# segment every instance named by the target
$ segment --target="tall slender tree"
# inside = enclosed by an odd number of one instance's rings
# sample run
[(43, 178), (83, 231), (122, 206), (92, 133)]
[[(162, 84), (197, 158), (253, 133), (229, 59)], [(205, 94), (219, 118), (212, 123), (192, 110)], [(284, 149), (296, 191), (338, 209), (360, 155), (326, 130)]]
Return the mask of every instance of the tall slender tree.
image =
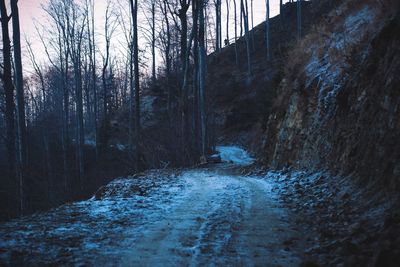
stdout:
[(193, 30), (192, 28), (194, 38), (193, 53), (193, 62), (194, 66), (193, 71), (193, 88), (192, 92), (193, 96), (192, 121), (192, 127), (194, 135), (194, 144), (195, 152), (196, 156), (199, 156), (200, 148), (200, 134), (199, 130), (200, 128), (199, 124), (200, 120), (199, 113), (200, 115), (199, 108), (199, 49), (199, 44), (198, 42), (199, 38), (198, 34), (199, 24), (198, 26), (199, 20), (199, 16), (200, 10), (199, 1), (195, 0), (192, 5), (192, 14), (197, 14), (193, 18)]
[(297, 31), (298, 39), (301, 39), (302, 35), (302, 19), (301, 4), (302, 0), (297, 0)]
[(137, 21), (138, 13), (138, 0), (130, 0), (131, 14), (132, 18), (133, 30), (133, 58), (134, 72), (135, 94), (135, 150), (136, 154), (135, 161), (135, 169), (139, 171), (140, 165), (140, 128), (141, 124), (140, 119), (140, 88), (139, 61), (139, 57), (138, 34), (138, 19)]
[(243, 18), (244, 22), (245, 34), (246, 47), (247, 55), (247, 62), (248, 72), (248, 76), (250, 76), (252, 72), (251, 67), (251, 54), (250, 49), (251, 51), (250, 44), (249, 24), (248, 11), (248, 9), (247, 0), (241, 0), (241, 11)]
[(188, 38), (187, 33), (188, 35), (188, 26), (187, 13), (189, 9), (191, 0), (179, 0), (180, 5), (180, 9), (174, 13), (179, 17), (181, 27), (180, 30), (180, 54), (181, 62), (180, 60), (181, 68), (181, 80), (183, 84), (184, 74), (184, 70), (186, 59)]
[(215, 13), (216, 27), (215, 25), (216, 33), (216, 50), (218, 53), (221, 49), (222, 39), (221, 28), (222, 23), (221, 12), (221, 0), (214, 0), (215, 8)]
[(237, 4), (236, 0), (233, 0), (234, 6), (234, 23), (235, 39), (235, 60), (237, 67), (239, 64), (238, 52), (237, 41), (238, 36), (237, 19)]
[(206, 121), (205, 98), (205, 94), (206, 64), (206, 59), (205, 36), (205, 14), (204, 10), (206, 6), (204, 0), (198, 0), (199, 6), (199, 39), (198, 37), (199, 43), (199, 90), (200, 100), (199, 98), (200, 119), (201, 153), (201, 161), (206, 161)]
[(10, 206), (13, 206), (14, 202), (18, 201), (19, 194), (16, 172), (16, 163), (15, 165), (16, 158), (15, 143), (16, 139), (15, 134), (15, 125), (14, 112), (15, 108), (14, 95), (14, 88), (12, 80), (11, 50), (9, 30), (9, 22), (11, 18), (8, 14), (6, 5), (4, 0), (0, 0), (0, 10), (2, 34), (3, 54), (2, 52), (3, 60), (3, 70), (2, 77), (5, 96), (5, 102), (6, 106), (5, 110), (6, 128), (6, 140), (7, 154), (8, 176), (9, 180), (7, 181), (10, 191), (8, 199)]
[(229, 23), (230, 19), (229, 21), (230, 15), (230, 0), (226, 0), (226, 38), (225, 45), (229, 45), (230, 44), (229, 31)]
[(151, 22), (152, 22), (151, 26), (152, 36), (151, 42), (152, 48), (152, 79), (153, 83), (155, 82), (156, 78), (156, 45), (156, 31), (155, 27), (156, 27), (155, 23), (156, 17), (156, 5), (155, 0), (151, 0), (151, 11), (152, 17)]
[(266, 27), (265, 31), (266, 31), (265, 39), (266, 47), (266, 56), (267, 60), (270, 60), (270, 1), (268, 0), (266, 0)]
[(71, 11), (70, 16), (67, 20), (68, 32), (70, 43), (69, 47), (70, 51), (74, 75), (75, 95), (76, 117), (76, 157), (79, 183), (81, 191), (84, 187), (84, 176), (85, 172), (84, 167), (84, 152), (83, 148), (84, 144), (84, 130), (83, 107), (83, 101), (82, 62), (82, 48), (84, 35), (84, 31), (86, 27), (87, 19), (87, 14), (80, 9), (74, 2), (70, 2), (70, 6), (67, 8)]
[[(71, 1), (62, 1), (52, 0), (44, 8), (44, 10), (50, 17), (55, 29), (46, 28), (49, 36), (57, 36), (57, 40), (55, 45), (52, 45), (56, 51), (57, 59), (55, 62), (49, 50), (49, 43), (53, 40), (45, 40), (43, 35), (38, 28), (36, 29), (45, 51), (48, 60), (53, 68), (59, 72), (59, 77), (61, 77), (62, 91), (62, 103), (60, 103), (62, 120), (61, 140), (63, 163), (63, 182), (64, 192), (67, 196), (70, 192), (72, 183), (70, 177), (70, 162), (69, 158), (70, 152), (70, 71), (71, 50), (70, 35), (69, 31), (70, 27)], [(43, 95), (43, 103), (46, 103), (46, 96), (45, 87), (42, 85)], [(42, 131), (46, 132), (46, 127), (43, 127)]]
[(17, 118), (18, 140), (17, 144), (18, 166), (18, 181), (20, 208), (21, 211), (24, 211), (24, 175), (26, 167), (27, 157), (26, 132), (25, 109), (23, 74), (21, 52), (20, 30), (19, 17), (19, 11), (18, 7), (17, 0), (11, 0), (12, 23), (13, 33), (14, 62), (15, 74), (16, 95), (17, 105)]
[(189, 40), (188, 45), (185, 51), (186, 51), (184, 71), (184, 77), (182, 89), (182, 141), (183, 145), (182, 147), (182, 151), (185, 158), (190, 158), (190, 156), (193, 152), (192, 150), (193, 144), (189, 140), (190, 127), (189, 120), (189, 100), (188, 98), (189, 94), (188, 85), (190, 57), (193, 39), (195, 39), (194, 37), (197, 33), (198, 9), (196, 3), (193, 3), (193, 12), (192, 16), (193, 20), (193, 25)]
[[(254, 27), (254, 7), (253, 0), (249, 0), (251, 1), (250, 4), (251, 5), (250, 7), (251, 17), (250, 15), (251, 21), (251, 29), (255, 28)], [(251, 43), (252, 51), (256, 50), (255, 49), (255, 44), (254, 31), (251, 31), (250, 36), (251, 34)], [(248, 6), (247, 0), (246, 1), (246, 8), (248, 13), (248, 8), (247, 4)]]
[(98, 98), (97, 81), (96, 68), (96, 51), (95, 30), (95, 9), (94, 0), (91, 0), (91, 37), (89, 40), (91, 44), (90, 47), (92, 53), (91, 53), (92, 81), (93, 90), (94, 116), (95, 140), (96, 150), (96, 156), (98, 156), (98, 145), (99, 147), (98, 141), (99, 137), (98, 136)]
[(102, 77), (103, 97), (103, 119), (101, 137), (102, 135), (101, 141), (103, 150), (106, 150), (108, 146), (108, 142), (109, 128), (111, 107), (112, 105), (111, 100), (111, 96), (112, 92), (110, 91), (112, 86), (112, 71), (110, 59), (111, 55), (110, 54), (111, 40), (116, 27), (116, 24), (114, 20), (112, 20), (112, 10), (111, 8), (112, 4), (110, 0), (107, 3), (105, 14), (104, 29), (105, 53), (103, 56)]

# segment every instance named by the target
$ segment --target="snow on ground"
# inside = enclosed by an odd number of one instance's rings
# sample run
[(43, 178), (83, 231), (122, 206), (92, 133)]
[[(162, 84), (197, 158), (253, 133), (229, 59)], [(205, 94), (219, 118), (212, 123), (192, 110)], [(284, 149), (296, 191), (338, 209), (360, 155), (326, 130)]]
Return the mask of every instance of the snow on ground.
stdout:
[(84, 143), (84, 145), (92, 147), (96, 147), (96, 141), (93, 139), (89, 138), (85, 138)]
[[(114, 148), (122, 152), (127, 150), (127, 145), (119, 143), (115, 143), (117, 144), (110, 144), (109, 146), (110, 148)], [(84, 143), (87, 147), (88, 146), (92, 148), (95, 148), (96, 146), (96, 141), (94, 139), (90, 138), (85, 138)]]
[[(293, 251), (281, 247), (284, 241), (299, 235), (289, 223), (289, 215), (279, 201), (279, 195), (273, 192), (275, 180), (262, 177), (247, 177), (234, 174), (234, 163), (230, 169), (226, 166), (215, 166), (210, 169), (194, 169), (180, 172), (168, 171), (150, 171), (141, 176), (117, 179), (101, 189), (89, 200), (64, 205), (56, 209), (0, 224), (0, 264), (21, 265), (54, 265), (95, 266), (99, 265), (126, 266), (201, 266), (208, 265), (227, 266), (238, 265), (243, 266), (272, 265), (291, 266), (298, 265), (299, 259)], [(217, 147), (223, 159), (241, 165), (250, 164), (254, 160), (243, 150), (236, 147)]]
[(220, 156), (222, 161), (224, 162), (233, 163), (239, 165), (251, 165), (255, 160), (243, 149), (239, 147), (235, 146), (217, 146), (216, 149)]

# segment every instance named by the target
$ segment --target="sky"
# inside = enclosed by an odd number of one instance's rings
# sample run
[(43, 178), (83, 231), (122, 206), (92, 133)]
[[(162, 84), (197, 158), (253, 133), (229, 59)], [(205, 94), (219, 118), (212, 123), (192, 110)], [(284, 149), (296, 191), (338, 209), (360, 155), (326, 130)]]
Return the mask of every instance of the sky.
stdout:
[[(27, 39), (31, 42), (36, 57), (39, 62), (44, 63), (46, 58), (43, 47), (37, 35), (34, 24), (38, 22), (42, 24), (46, 22), (46, 15), (41, 6), (46, 4), (49, 0), (19, 0), (21, 28), (21, 34), (25, 35)], [(253, 0), (254, 12), (254, 27), (265, 20), (265, 12), (266, 8), (265, 4), (265, 0)], [(98, 25), (103, 25), (104, 12), (107, 0), (95, 0), (95, 10), (97, 17)], [(271, 18), (279, 13), (279, 0), (270, 0), (271, 10)], [(226, 16), (226, 2), (222, 0), (222, 8), (223, 24)], [(128, 0), (119, 0), (122, 2), (126, 2), (126, 7), (129, 8)], [(23, 65), (29, 68), (30, 62), (25, 58), (28, 62)], [(225, 37), (225, 26), (223, 26), (223, 40)], [(231, 11), (231, 23), (233, 23), (233, 11)], [(26, 53), (26, 49), (23, 43), (23, 52)], [(139, 4), (142, 1), (151, 1), (149, 0), (139, 0)], [(233, 0), (230, 0), (232, 6), (233, 8)], [(234, 33), (230, 33), (231, 39)], [(239, 7), (240, 0), (237, 0), (238, 4)], [(249, 0), (249, 7), (251, 0)], [(23, 40), (25, 40), (23, 35)]]

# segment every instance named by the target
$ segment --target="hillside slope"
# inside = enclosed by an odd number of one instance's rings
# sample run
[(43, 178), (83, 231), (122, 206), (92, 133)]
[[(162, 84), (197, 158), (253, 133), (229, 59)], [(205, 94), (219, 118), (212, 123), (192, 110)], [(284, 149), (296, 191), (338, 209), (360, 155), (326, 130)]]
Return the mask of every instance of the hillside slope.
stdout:
[[(244, 62), (239, 70), (232, 67), (233, 49), (228, 46), (210, 65), (210, 85), (220, 143), (240, 143), (250, 149), (267, 169), (272, 169), (286, 176), (290, 184), (284, 187), (284, 201), (299, 218), (298, 224), (308, 224), (310, 230), (318, 233), (304, 251), (311, 259), (308, 266), (361, 266), (397, 266), (400, 259), (400, 217), (399, 213), (400, 159), (400, 15), (399, 1), (357, 1), (353, 0), (333, 1), (312, 2), (304, 16), (310, 19), (304, 26), (305, 35), (299, 43), (294, 36), (287, 40), (278, 39), (286, 32), (280, 28), (279, 17), (272, 19), (271, 26), (279, 28), (272, 35), (274, 49), (274, 61), (266, 61), (263, 47), (264, 33), (261, 26), (254, 31), (257, 47), (253, 55), (253, 74), (247, 77)], [(288, 17), (289, 25), (287, 32), (295, 33), (295, 8)], [(242, 61), (246, 54), (242, 51)], [(292, 8), (288, 3), (286, 10)]]
[(286, 64), (284, 77), (281, 82), (272, 113), (268, 119), (263, 144), (265, 162), (274, 167), (279, 168), (290, 166), (299, 168), (318, 169), (323, 168), (343, 174), (350, 174), (366, 182), (374, 182), (386, 186), (399, 186), (400, 166), (400, 93), (400, 80), (398, 75), (400, 71), (400, 15), (397, 1), (380, 2), (368, 1), (361, 3), (354, 1), (347, 1), (326, 17), (326, 21), (313, 30), (289, 55), (292, 60)]
[[(265, 22), (255, 27), (250, 33), (250, 40), (255, 42), (250, 45), (252, 73), (248, 75), (245, 37), (240, 37), (237, 42), (223, 48), (221, 52), (216, 52), (208, 56), (207, 90), (210, 116), (217, 131), (213, 134), (219, 143), (239, 143), (250, 147), (255, 139), (260, 139), (261, 135), (254, 138), (260, 132), (261, 123), (268, 117), (273, 100), (282, 77), (282, 71), (287, 52), (296, 42), (297, 34), (296, 30), (297, 25), (296, 4), (288, 3), (283, 6), (284, 16), (271, 17), (270, 28), (271, 61), (266, 60), (265, 29)], [(310, 28), (321, 16), (311, 2), (302, 2), (303, 32), (308, 32)], [(237, 61), (235, 55), (235, 49), (237, 49)]]

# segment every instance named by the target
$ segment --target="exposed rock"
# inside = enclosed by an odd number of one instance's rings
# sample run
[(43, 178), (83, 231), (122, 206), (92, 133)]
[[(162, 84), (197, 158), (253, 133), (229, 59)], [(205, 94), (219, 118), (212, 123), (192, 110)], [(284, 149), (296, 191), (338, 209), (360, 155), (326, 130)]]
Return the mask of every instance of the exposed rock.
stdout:
[(354, 1), (346, 1), (329, 15), (327, 20), (335, 23), (322, 23), (313, 31), (289, 54), (289, 58), (296, 58), (295, 62), (288, 62), (274, 105), (272, 113), (269, 117), (262, 143), (265, 163), (280, 169), (288, 165), (303, 169), (326, 169), (346, 175), (351, 174), (366, 184), (371, 182), (382, 187), (399, 187), (398, 163), (400, 159), (400, 92), (400, 79), (398, 73), (400, 73), (400, 17), (397, 1), (388, 1), (383, 4), (378, 4), (374, 1), (366, 1), (357, 5)]

